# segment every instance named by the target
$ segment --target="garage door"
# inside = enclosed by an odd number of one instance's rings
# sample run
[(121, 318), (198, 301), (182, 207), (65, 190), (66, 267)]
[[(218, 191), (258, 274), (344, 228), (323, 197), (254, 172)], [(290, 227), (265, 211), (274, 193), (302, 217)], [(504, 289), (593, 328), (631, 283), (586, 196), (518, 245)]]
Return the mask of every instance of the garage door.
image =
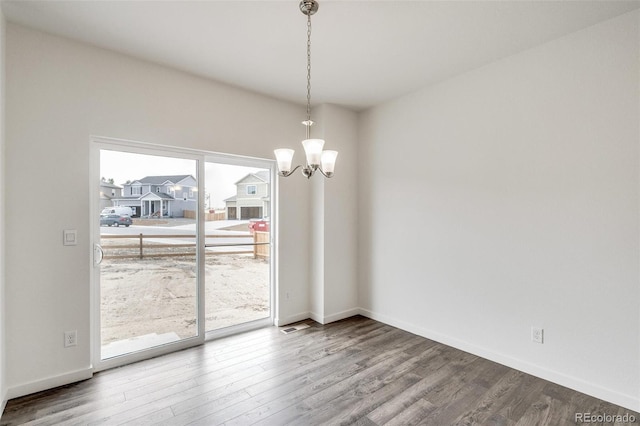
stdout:
[(262, 218), (262, 207), (241, 207), (241, 219), (245, 220), (255, 218)]
[(227, 210), (227, 218), (228, 220), (232, 220), (237, 219), (236, 207), (228, 207)]

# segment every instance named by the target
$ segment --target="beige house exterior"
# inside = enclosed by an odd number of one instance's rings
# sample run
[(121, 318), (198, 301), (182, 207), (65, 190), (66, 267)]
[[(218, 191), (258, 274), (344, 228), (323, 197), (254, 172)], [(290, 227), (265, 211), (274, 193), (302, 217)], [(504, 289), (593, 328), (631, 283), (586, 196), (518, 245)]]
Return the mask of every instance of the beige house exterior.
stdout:
[(100, 211), (106, 207), (110, 207), (114, 205), (114, 199), (122, 198), (122, 192), (123, 188), (108, 181), (103, 178), (100, 183)]
[(236, 187), (236, 195), (225, 200), (226, 219), (230, 220), (244, 220), (269, 217), (270, 207), (270, 180), (268, 171), (262, 171), (254, 173), (250, 173), (235, 183)]

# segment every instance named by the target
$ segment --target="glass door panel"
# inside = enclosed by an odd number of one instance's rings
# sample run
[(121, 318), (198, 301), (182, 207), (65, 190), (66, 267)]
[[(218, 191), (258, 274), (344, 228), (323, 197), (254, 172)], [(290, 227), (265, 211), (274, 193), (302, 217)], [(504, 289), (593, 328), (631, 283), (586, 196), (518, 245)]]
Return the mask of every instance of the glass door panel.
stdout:
[(198, 335), (198, 256), (197, 251), (198, 185), (198, 160), (170, 156), (105, 149), (100, 149), (100, 216), (93, 219), (99, 222), (99, 246), (102, 250), (102, 261), (99, 266), (99, 301), (100, 359), (104, 360), (160, 346), (173, 344)]
[(271, 266), (272, 262), (270, 233), (271, 229), (271, 169), (250, 167), (214, 162), (205, 162), (205, 171), (205, 331), (213, 331), (271, 317)]

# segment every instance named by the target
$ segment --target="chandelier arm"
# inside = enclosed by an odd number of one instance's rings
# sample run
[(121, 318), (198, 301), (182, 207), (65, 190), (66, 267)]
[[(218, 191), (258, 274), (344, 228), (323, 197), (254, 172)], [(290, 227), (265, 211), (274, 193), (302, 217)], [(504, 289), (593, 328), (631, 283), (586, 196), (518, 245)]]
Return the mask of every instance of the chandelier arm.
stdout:
[(318, 167), (317, 170), (321, 172), (321, 173), (324, 177), (329, 178), (333, 177), (333, 173), (332, 172), (326, 173), (323, 171), (321, 167)]
[(288, 177), (294, 173), (294, 172), (302, 166), (298, 165), (292, 170), (288, 172), (286, 172), (278, 171), (278, 174), (283, 177)]

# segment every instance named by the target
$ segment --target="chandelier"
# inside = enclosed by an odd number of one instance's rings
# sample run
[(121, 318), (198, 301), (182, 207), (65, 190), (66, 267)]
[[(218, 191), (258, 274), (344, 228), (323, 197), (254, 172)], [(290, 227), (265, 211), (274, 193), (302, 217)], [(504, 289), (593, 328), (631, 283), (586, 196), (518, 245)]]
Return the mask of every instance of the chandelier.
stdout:
[[(316, 171), (320, 171), (326, 178), (331, 178), (334, 173), (335, 163), (338, 153), (337, 151), (327, 150), (323, 150), (325, 141), (322, 139), (311, 139), (311, 127), (314, 123), (311, 119), (311, 16), (317, 12), (318, 8), (318, 3), (314, 0), (302, 0), (299, 5), (301, 11), (307, 18), (307, 119), (301, 123), (306, 126), (306, 139), (302, 143), (306, 157), (306, 165), (302, 168), (302, 172), (305, 177), (310, 178)], [(291, 175), (302, 166), (298, 165), (292, 170), (292, 162), (295, 151), (292, 149), (276, 149), (274, 152), (278, 166), (278, 174), (283, 177), (287, 177)]]

